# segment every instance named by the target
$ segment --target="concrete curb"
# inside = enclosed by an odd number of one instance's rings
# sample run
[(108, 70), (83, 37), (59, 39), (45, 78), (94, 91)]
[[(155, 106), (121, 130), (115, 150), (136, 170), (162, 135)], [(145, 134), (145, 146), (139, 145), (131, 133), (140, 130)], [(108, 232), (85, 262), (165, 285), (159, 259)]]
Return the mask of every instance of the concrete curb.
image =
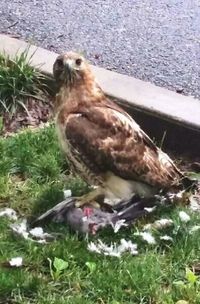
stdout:
[[(200, 132), (200, 101), (194, 98), (181, 95), (163, 88), (158, 87), (150, 83), (146, 82), (124, 75), (101, 68), (100, 67), (92, 66), (92, 68), (96, 76), (98, 82), (106, 94), (121, 101), (121, 104), (157, 117), (165, 120)], [(34, 54), (30, 61), (32, 65), (40, 67), (41, 71), (52, 76), (52, 66), (58, 54), (32, 45), (29, 48), (29, 56)], [(28, 43), (5, 35), (0, 35), (0, 52), (5, 52), (12, 57), (18, 52), (19, 53), (23, 52), (29, 45)]]

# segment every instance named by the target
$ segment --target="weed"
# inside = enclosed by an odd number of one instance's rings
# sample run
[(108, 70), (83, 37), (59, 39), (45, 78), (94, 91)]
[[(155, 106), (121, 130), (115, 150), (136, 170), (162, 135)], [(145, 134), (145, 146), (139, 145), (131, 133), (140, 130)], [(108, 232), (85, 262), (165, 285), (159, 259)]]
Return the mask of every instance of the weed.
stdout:
[(34, 52), (30, 57), (29, 52), (29, 47), (26, 50), (12, 58), (5, 54), (0, 54), (0, 112), (6, 111), (13, 115), (18, 107), (22, 107), (24, 110), (28, 111), (26, 107), (26, 102), (27, 98), (32, 97), (40, 100), (42, 98), (42, 94), (46, 89), (44, 84), (46, 78), (39, 70), (34, 67), (30, 65), (31, 60), (34, 54)]

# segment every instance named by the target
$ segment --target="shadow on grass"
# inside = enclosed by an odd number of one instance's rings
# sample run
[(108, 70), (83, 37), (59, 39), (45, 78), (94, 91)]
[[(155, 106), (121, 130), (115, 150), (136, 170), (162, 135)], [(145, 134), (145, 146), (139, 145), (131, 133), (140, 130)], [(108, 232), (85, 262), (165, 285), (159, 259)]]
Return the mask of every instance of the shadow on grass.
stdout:
[(40, 197), (35, 201), (34, 206), (32, 210), (32, 216), (33, 218), (38, 216), (50, 209), (54, 206), (60, 202), (64, 199), (62, 189), (60, 189), (59, 190), (58, 185), (53, 185), (48, 188), (48, 189), (44, 191)]

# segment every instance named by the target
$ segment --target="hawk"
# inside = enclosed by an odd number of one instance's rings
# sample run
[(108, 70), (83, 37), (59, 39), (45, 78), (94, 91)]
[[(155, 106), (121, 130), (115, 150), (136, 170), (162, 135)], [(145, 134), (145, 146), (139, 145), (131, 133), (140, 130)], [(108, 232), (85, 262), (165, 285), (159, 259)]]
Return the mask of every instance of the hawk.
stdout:
[(84, 57), (74, 52), (70, 52), (58, 56), (53, 67), (53, 73), (59, 89), (56, 99), (55, 105), (56, 119), (56, 125), (59, 141), (66, 156), (74, 171), (82, 177), (88, 184), (96, 186), (94, 190), (79, 199), (78, 206), (93, 201), (98, 197), (102, 196), (109, 199), (110, 204), (115, 204), (121, 200), (129, 199), (135, 194), (147, 199), (162, 190), (167, 191), (174, 187), (179, 187), (183, 182), (184, 176), (167, 154), (156, 146), (129, 114), (107, 97), (97, 83), (89, 65)]

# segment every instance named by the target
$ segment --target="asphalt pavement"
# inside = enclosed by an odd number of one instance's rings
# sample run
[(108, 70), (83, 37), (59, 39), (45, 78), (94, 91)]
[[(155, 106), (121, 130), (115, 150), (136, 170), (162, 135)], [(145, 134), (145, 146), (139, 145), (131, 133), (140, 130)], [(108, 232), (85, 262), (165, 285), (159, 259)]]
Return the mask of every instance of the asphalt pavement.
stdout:
[(170, 89), (200, 98), (200, 0), (121, 0), (46, 0), (0, 0), (0, 32), (10, 34), (42, 47), (59, 52), (73, 50), (84, 52), (92, 63), (106, 68), (166, 87)]

